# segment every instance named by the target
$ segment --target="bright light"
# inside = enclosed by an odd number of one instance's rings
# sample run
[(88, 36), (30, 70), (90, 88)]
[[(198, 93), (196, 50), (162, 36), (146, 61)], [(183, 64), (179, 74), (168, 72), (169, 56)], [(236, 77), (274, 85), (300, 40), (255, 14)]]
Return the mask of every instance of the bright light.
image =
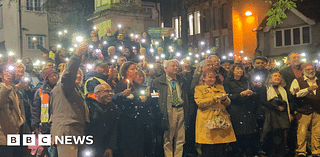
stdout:
[(43, 66), (45, 64), (47, 63), (44, 61), (42, 61)]
[(61, 45), (59, 44), (58, 43), (57, 48), (61, 48)]
[(155, 65), (151, 64), (150, 63), (149, 68), (154, 68), (154, 66)]
[(24, 76), (24, 80), (25, 82), (29, 82), (31, 80), (29, 78), (25, 77)]
[(107, 41), (104, 41), (103, 44), (106, 45), (107, 43)]
[(245, 52), (241, 50), (240, 53), (241, 54), (243, 54)]
[(14, 56), (15, 54), (14, 53), (10, 51), (8, 54), (8, 56)]
[(195, 60), (195, 63), (198, 63), (198, 60)]
[(227, 59), (227, 57), (226, 56), (222, 56), (222, 59)]
[(251, 16), (252, 14), (252, 12), (250, 11), (248, 11), (244, 14), (247, 16)]
[(121, 46), (120, 45), (119, 50), (123, 50), (123, 47)]
[(318, 60), (314, 60), (314, 63), (319, 63), (319, 61)]
[(144, 56), (142, 55), (138, 58), (143, 59), (144, 59)]
[(63, 34), (60, 30), (58, 33), (58, 35), (62, 35)]
[(69, 32), (66, 30), (64, 30), (65, 35), (67, 33)]
[(97, 52), (95, 53), (101, 53), (101, 50), (99, 49), (94, 50)]
[(112, 58), (117, 59), (118, 59), (118, 56), (115, 56)]
[(21, 63), (22, 61), (23, 60), (19, 59), (18, 58), (17, 63)]
[(74, 48), (70, 48), (69, 51), (73, 52), (74, 50)]
[(175, 40), (177, 40), (176, 36), (174, 39)]
[(2, 58), (2, 54), (0, 54), (0, 58)]
[(204, 43), (202, 40), (201, 45), (205, 45), (205, 41)]
[(256, 76), (255, 79), (256, 81), (260, 81), (261, 79), (261, 77), (260, 76)]
[(138, 38), (140, 36), (136, 35), (135, 34), (135, 38)]
[(178, 57), (181, 56), (181, 53), (177, 52), (179, 53), (176, 53), (177, 58)]
[(87, 64), (86, 67), (88, 70), (92, 69), (94, 67), (90, 64)]
[(187, 54), (191, 56), (192, 54), (192, 52), (190, 52)]
[(76, 39), (77, 42), (82, 42), (83, 41), (83, 37), (79, 36), (77, 36)]
[(143, 90), (139, 92), (143, 95), (145, 94), (145, 91)]
[(144, 39), (142, 39), (141, 42), (144, 43), (147, 41)]
[(195, 57), (198, 58), (200, 57), (199, 54), (196, 54)]
[(90, 157), (92, 155), (91, 151), (85, 151), (85, 156)]
[(161, 54), (161, 58), (165, 58), (165, 54)]
[(137, 47), (132, 47), (133, 50), (137, 49), (135, 48)]
[(134, 34), (130, 34), (131, 37), (134, 37)]
[(9, 72), (10, 71), (14, 70), (14, 66), (10, 65), (8, 68)]
[(116, 61), (113, 59), (110, 61), (113, 63)]
[(248, 57), (244, 57), (244, 60), (248, 60)]
[(233, 56), (233, 53), (230, 53), (228, 54), (230, 58), (231, 57)]
[(188, 60), (192, 59), (190, 57), (186, 57), (187, 61)]
[(203, 52), (200, 54), (203, 56), (206, 54)]
[(154, 51), (154, 49), (150, 49), (150, 52), (153, 53)]
[(185, 63), (182, 61), (179, 63), (182, 65)]
[(118, 25), (119, 30), (122, 26), (121, 24), (118, 24)]
[(69, 61), (69, 58), (64, 59), (67, 61)]
[(37, 66), (40, 65), (40, 60), (37, 60), (33, 65)]
[(156, 40), (155, 45), (159, 45), (159, 42), (157, 41)]
[(74, 44), (74, 47), (77, 48), (79, 46), (76, 44)]
[(32, 40), (35, 41), (38, 39), (35, 37), (34, 36)]
[(171, 37), (174, 37), (176, 35), (172, 34), (171, 33)]
[(98, 28), (95, 26), (93, 26), (93, 30), (96, 30)]
[(173, 49), (173, 47), (171, 46), (169, 46), (169, 49)]
[(89, 45), (89, 49), (90, 47), (92, 50), (93, 46), (94, 45)]
[(159, 58), (159, 56), (157, 56), (154, 58), (158, 60)]
[(278, 66), (280, 66), (282, 64), (279, 62), (274, 63)]
[(300, 55), (304, 57), (306, 56), (306, 53), (301, 53)]
[(307, 62), (307, 60), (308, 59), (304, 58), (300, 61), (305, 62)]
[(210, 50), (206, 50), (208, 51), (205, 53), (210, 54), (211, 53)]

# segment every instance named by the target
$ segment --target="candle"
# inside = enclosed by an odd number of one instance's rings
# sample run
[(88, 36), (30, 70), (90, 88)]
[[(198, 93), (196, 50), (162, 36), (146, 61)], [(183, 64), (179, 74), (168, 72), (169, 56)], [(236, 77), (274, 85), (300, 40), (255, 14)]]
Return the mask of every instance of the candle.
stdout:
[(130, 83), (130, 82), (127, 78), (127, 89), (129, 89)]

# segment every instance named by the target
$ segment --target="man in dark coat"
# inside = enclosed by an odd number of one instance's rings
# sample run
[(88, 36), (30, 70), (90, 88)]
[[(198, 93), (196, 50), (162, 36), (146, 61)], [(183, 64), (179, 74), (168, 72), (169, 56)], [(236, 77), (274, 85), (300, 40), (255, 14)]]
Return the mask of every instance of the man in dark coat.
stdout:
[(174, 60), (164, 61), (164, 68), (167, 74), (158, 78), (153, 81), (152, 86), (153, 87), (159, 90), (160, 95), (159, 100), (160, 109), (163, 115), (164, 120), (162, 125), (167, 128), (164, 134), (164, 148), (165, 156), (169, 156), (182, 157), (183, 147), (185, 140), (185, 130), (188, 126), (190, 116), (192, 111), (189, 105), (188, 100), (187, 91), (189, 90), (188, 81), (184, 78), (177, 75), (178, 71), (178, 63)]
[(107, 84), (100, 84), (95, 87), (94, 92), (96, 99), (86, 98), (86, 101), (89, 109), (90, 121), (86, 126), (86, 135), (91, 135), (94, 139), (93, 138), (94, 143), (90, 147), (90, 149), (95, 149), (91, 151), (98, 157), (106, 156), (111, 157), (116, 145), (117, 139), (117, 123), (118, 112), (116, 106), (112, 102), (112, 97), (113, 93), (111, 87)]

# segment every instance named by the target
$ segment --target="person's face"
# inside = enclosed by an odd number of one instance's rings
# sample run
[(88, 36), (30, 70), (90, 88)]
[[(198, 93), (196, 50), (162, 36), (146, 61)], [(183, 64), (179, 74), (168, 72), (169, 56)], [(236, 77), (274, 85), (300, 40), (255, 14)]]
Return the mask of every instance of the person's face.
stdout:
[(146, 49), (141, 49), (140, 52), (141, 55), (145, 55), (146, 51)]
[(147, 33), (145, 32), (143, 32), (142, 37), (145, 38), (147, 37)]
[(98, 101), (102, 103), (106, 104), (112, 101), (113, 92), (112, 91), (111, 87), (108, 85), (103, 85), (100, 91), (96, 92), (95, 95), (96, 96)]
[(107, 64), (102, 66), (97, 66), (96, 69), (97, 72), (103, 74), (104, 75), (108, 75), (109, 70), (109, 66)]
[(158, 76), (162, 75), (164, 71), (163, 72), (163, 68), (160, 64), (156, 64), (155, 67), (155, 72), (157, 75)]
[(193, 52), (193, 48), (191, 47), (189, 47), (188, 50), (188, 52)]
[(123, 40), (124, 39), (124, 35), (122, 34), (118, 34), (117, 39), (119, 40)]
[(222, 67), (227, 71), (229, 71), (231, 64), (228, 62), (226, 62), (222, 64)]
[(301, 65), (300, 64), (300, 57), (298, 53), (294, 53), (289, 56), (289, 61), (290, 65), (295, 66)]
[(53, 73), (48, 76), (48, 80), (50, 83), (50, 84), (54, 85), (58, 82), (59, 76), (57, 73)]
[(170, 74), (174, 74), (174, 75), (178, 73), (178, 63), (177, 63), (174, 61), (170, 61), (167, 66), (167, 67), (164, 68), (166, 72)]
[(53, 68), (53, 63), (52, 62), (48, 62), (46, 65), (46, 68)]
[(240, 67), (235, 67), (234, 72), (234, 76), (239, 77), (241, 77), (243, 74), (244, 70)]
[(60, 63), (62, 64), (59, 64), (58, 69), (62, 72), (65, 68), (65, 64), (64, 63)]
[(203, 79), (206, 85), (207, 84), (209, 86), (211, 86), (215, 84), (216, 80), (216, 75), (212, 72), (213, 73), (208, 73), (206, 77), (204, 78)]
[(126, 73), (128, 79), (129, 78), (133, 78), (137, 77), (137, 66), (135, 64), (131, 64), (133, 65), (130, 65)]
[(137, 77), (134, 78), (134, 81), (140, 85), (144, 83), (143, 82), (145, 81), (144, 75), (142, 74), (138, 74)]
[(258, 59), (256, 59), (254, 63), (254, 67), (258, 69), (264, 69), (266, 66), (266, 62), (262, 60)]
[(48, 55), (47, 54), (43, 54), (42, 56), (44, 60), (48, 60)]
[(76, 78), (75, 83), (79, 85), (81, 84), (83, 76), (82, 77), (82, 73), (79, 69), (76, 76)]
[(110, 54), (111, 55), (115, 54), (115, 49), (114, 48), (110, 48), (108, 51)]
[(315, 71), (314, 67), (310, 65), (311, 66), (307, 66), (307, 67), (303, 69), (303, 73), (306, 77), (311, 78), (315, 77)]
[(162, 54), (163, 53), (163, 49), (162, 48), (158, 48), (157, 51), (158, 54)]
[(279, 85), (281, 81), (281, 77), (280, 73), (273, 73), (271, 79), (273, 85)]
[(213, 63), (213, 68), (215, 69), (219, 69), (220, 67), (220, 59), (217, 57), (212, 57), (211, 59)]
[(123, 51), (123, 54), (126, 56), (130, 56), (130, 52), (129, 49), (125, 48)]
[(118, 65), (120, 66), (124, 63), (126, 62), (126, 58), (122, 57), (118, 59)]
[(191, 63), (189, 61), (185, 61), (183, 65), (182, 66), (183, 69), (187, 69), (191, 68)]
[(181, 46), (183, 43), (184, 42), (180, 39), (178, 39), (177, 44)]
[(26, 71), (29, 72), (31, 72), (33, 69), (33, 64), (31, 59), (23, 59), (22, 62), (25, 66), (26, 67)]
[(248, 60), (243, 60), (243, 62), (246, 68), (247, 67), (251, 67), (252, 65), (250, 61)]
[(60, 57), (65, 57), (66, 56), (66, 52), (63, 50), (61, 50), (59, 54)]
[(18, 79), (23, 77), (25, 69), (24, 68), (22, 65), (19, 65), (15, 67), (15, 77)]
[(95, 42), (99, 41), (98, 40), (98, 37), (92, 37), (92, 41)]
[(211, 61), (207, 61), (209, 62), (205, 62), (202, 68), (202, 71), (206, 71), (210, 69), (214, 70), (213, 69), (213, 62)]

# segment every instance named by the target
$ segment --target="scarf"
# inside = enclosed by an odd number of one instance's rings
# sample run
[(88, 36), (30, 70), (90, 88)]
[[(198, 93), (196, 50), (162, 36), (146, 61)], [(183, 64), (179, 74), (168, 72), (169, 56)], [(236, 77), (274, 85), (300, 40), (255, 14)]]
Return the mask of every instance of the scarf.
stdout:
[[(290, 109), (288, 100), (286, 91), (282, 86), (278, 86), (279, 93), (281, 96), (284, 102), (285, 101), (287, 104), (288, 117), (290, 114)], [(267, 101), (268, 101), (274, 98), (274, 97), (278, 97), (278, 95), (276, 91), (273, 86), (267, 86)]]

